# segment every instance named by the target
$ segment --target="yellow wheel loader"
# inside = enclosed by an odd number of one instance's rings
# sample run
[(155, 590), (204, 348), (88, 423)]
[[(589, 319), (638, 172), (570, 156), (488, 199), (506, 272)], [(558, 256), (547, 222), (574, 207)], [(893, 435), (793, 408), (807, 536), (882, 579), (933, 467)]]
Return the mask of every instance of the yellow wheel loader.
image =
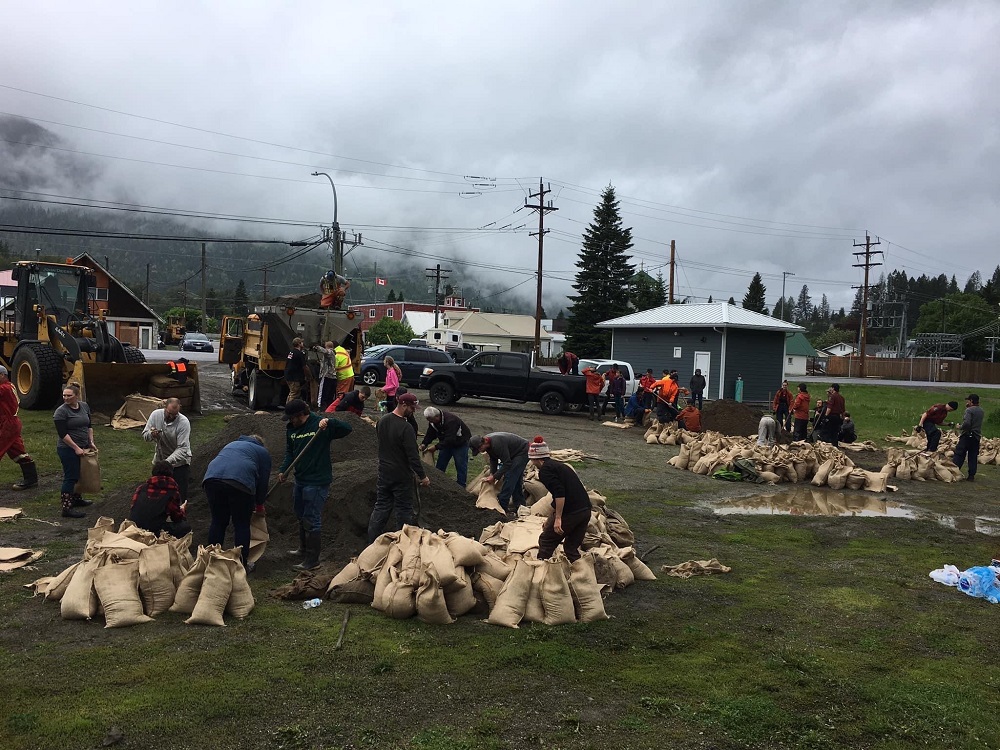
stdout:
[[(283, 404), (287, 393), (287, 387), (284, 382), (284, 368), (295, 337), (302, 337), (309, 364), (315, 365), (319, 356), (312, 348), (328, 341), (345, 346), (350, 354), (356, 371), (360, 360), (362, 334), (356, 322), (354, 312), (323, 308), (307, 308), (266, 306), (246, 317), (223, 317), (218, 362), (229, 364), (232, 372), (234, 395), (245, 396), (251, 409), (256, 410)], [(316, 401), (314, 391), (310, 401)]]
[(95, 282), (90, 268), (75, 265), (20, 260), (11, 271), (17, 285), (16, 296), (0, 309), (0, 362), (6, 366), (22, 407), (28, 409), (50, 409), (61, 403), (61, 390), (66, 383), (79, 383), (82, 397), (95, 412), (112, 413), (120, 407), (128, 395), (138, 392), (159, 397), (177, 396), (186, 410), (200, 412), (200, 396), (197, 385), (197, 369), (193, 362), (187, 365), (187, 383), (181, 384), (173, 375), (174, 368), (168, 363), (147, 363), (141, 350), (120, 341), (110, 333), (103, 310), (94, 315), (90, 308), (89, 290)]

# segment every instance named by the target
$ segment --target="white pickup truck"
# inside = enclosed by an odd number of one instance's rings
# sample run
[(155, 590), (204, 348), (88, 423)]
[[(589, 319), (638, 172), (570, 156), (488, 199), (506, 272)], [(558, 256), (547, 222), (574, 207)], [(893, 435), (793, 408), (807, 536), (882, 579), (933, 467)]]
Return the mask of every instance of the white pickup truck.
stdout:
[(630, 363), (620, 360), (604, 359), (579, 359), (579, 370), (581, 374), (585, 368), (590, 367), (603, 375), (608, 372), (613, 364), (617, 364), (620, 371), (625, 378), (626, 382), (625, 398), (627, 399), (639, 388), (639, 378), (640, 374), (636, 372)]

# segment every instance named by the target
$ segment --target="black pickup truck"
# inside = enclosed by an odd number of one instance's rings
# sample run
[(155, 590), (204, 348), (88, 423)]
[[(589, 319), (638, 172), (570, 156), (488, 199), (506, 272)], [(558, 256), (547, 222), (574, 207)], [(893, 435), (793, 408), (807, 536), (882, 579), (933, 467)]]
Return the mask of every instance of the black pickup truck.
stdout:
[(563, 375), (532, 368), (529, 354), (505, 352), (480, 353), (459, 364), (435, 364), (424, 368), (420, 381), (420, 387), (429, 390), (430, 399), (435, 405), (444, 406), (466, 397), (539, 403), (544, 414), (558, 414), (564, 411), (568, 404), (586, 403), (586, 378), (582, 376)]

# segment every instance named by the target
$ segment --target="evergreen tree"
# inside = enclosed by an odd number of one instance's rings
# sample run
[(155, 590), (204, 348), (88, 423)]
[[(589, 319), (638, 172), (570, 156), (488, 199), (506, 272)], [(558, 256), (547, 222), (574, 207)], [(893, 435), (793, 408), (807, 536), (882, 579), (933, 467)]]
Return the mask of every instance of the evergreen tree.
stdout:
[(763, 284), (760, 272), (754, 274), (742, 303), (742, 308), (764, 314), (767, 314), (766, 296), (766, 288)]
[(658, 282), (643, 272), (636, 274), (634, 283), (631, 290), (631, 297), (630, 301), (633, 307), (637, 311), (649, 310), (666, 304), (666, 293), (660, 276)]
[(1000, 304), (1000, 265), (998, 265), (990, 279), (983, 287), (981, 293), (985, 300), (992, 305)]
[(728, 301), (728, 304), (731, 305), (736, 305), (736, 303), (734, 297), (731, 296)]
[(241, 277), (238, 282), (233, 298), (233, 309), (236, 314), (241, 315), (246, 315), (249, 311), (249, 299), (244, 281)]
[(978, 294), (982, 288), (982, 282), (980, 273), (977, 269), (969, 278), (965, 286), (964, 293), (969, 294)]
[(956, 277), (953, 274), (948, 285), (947, 293), (950, 295), (953, 294), (960, 294), (960, 289), (958, 285)]
[(819, 318), (823, 323), (829, 323), (831, 316), (831, 310), (828, 299), (825, 293), (821, 297), (821, 302), (818, 308)]
[(801, 324), (809, 319), (812, 309), (811, 299), (807, 285), (803, 285), (801, 290), (795, 303), (794, 312), (794, 322)]
[(707, 301), (709, 305), (713, 303), (713, 299), (711, 295), (710, 295)]
[(386, 302), (389, 303), (396, 302), (397, 300), (394, 288), (390, 290), (386, 298)]
[(596, 328), (597, 323), (624, 315), (628, 312), (627, 296), (623, 293), (635, 271), (626, 253), (632, 246), (631, 228), (623, 228), (614, 189), (609, 185), (603, 192), (600, 203), (594, 208), (594, 219), (584, 232), (581, 252), (576, 263), (578, 269), (573, 286), (577, 293), (569, 297), (572, 302), (566, 345), (568, 349), (583, 357), (610, 357), (611, 331)]

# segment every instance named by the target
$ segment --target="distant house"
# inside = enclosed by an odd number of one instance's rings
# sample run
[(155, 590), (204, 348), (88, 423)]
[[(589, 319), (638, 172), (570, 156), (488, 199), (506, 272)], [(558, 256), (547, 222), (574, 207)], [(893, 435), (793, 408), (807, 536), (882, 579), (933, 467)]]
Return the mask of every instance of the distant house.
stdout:
[(786, 377), (803, 375), (807, 374), (808, 361), (819, 356), (816, 350), (800, 330), (786, 335), (784, 373)]
[(565, 332), (555, 330), (556, 320), (550, 319), (542, 319), (541, 324), (542, 329), (551, 335), (550, 341), (542, 341), (542, 347), (541, 356), (547, 358), (552, 358), (557, 356), (563, 351), (566, 339)]
[(855, 356), (858, 352), (858, 348), (854, 345), (850, 343), (838, 343), (818, 350), (819, 356), (829, 357), (830, 356)]
[[(434, 326), (433, 320), (435, 308), (433, 304), (402, 301), (404, 302), (381, 302), (350, 305), (348, 309), (360, 317), (359, 326), (364, 333), (384, 317), (399, 321), (404, 320), (405, 314), (413, 312), (430, 312), (432, 320), (430, 326), (425, 326), (424, 330)], [(457, 311), (466, 312), (478, 312), (478, 308), (468, 307), (464, 297), (456, 296), (446, 296), (439, 308), (439, 323), (438, 327), (442, 327), (441, 321), (446, 314)], [(410, 322), (416, 335), (422, 335), (423, 331), (418, 331)]]
[(0, 271), (0, 308), (4, 307), (7, 303), (12, 301), (16, 297), (17, 283), (12, 278), (12, 270)]
[(721, 303), (667, 305), (602, 322), (596, 326), (612, 330), (612, 358), (628, 362), (639, 372), (651, 367), (657, 375), (664, 369), (678, 369), (680, 385), (686, 386), (695, 369), (700, 369), (708, 382), (705, 396), (711, 398), (734, 398), (737, 377), (742, 377), (744, 401), (767, 401), (783, 378), (786, 334), (805, 330), (799, 326), (737, 306)]
[(85, 253), (72, 259), (71, 264), (91, 268), (96, 278), (96, 285), (91, 291), (91, 299), (92, 309), (105, 311), (109, 331), (121, 341), (143, 349), (155, 348), (159, 326), (165, 321), (134, 294), (91, 255)]
[[(463, 342), (477, 344), (497, 344), (500, 351), (523, 352), (531, 352), (534, 347), (535, 318), (527, 315), (521, 315), (490, 313), (464, 313), (449, 311), (444, 322), (440, 327), (462, 331)], [(547, 350), (553, 336), (543, 328), (540, 332), (540, 342), (543, 355)]]

